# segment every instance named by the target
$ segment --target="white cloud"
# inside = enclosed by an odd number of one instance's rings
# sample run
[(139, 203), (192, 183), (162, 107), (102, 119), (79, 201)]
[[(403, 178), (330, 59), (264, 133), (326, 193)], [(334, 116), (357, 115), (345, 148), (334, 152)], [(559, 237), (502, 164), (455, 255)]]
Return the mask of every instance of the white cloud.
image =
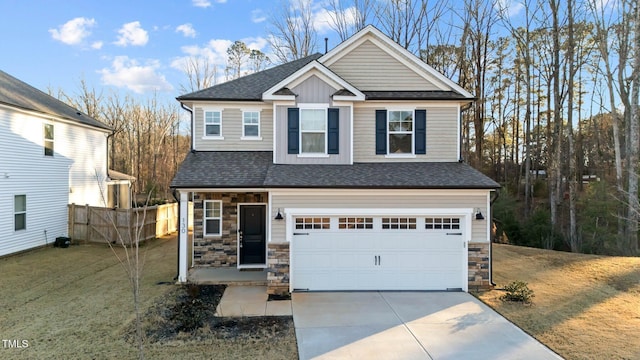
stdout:
[(192, 0), (193, 7), (194, 6), (204, 8), (210, 7), (211, 6), (211, 2), (207, 0)]
[(251, 13), (251, 19), (253, 23), (260, 23), (266, 21), (267, 17), (263, 10), (259, 9), (253, 9)]
[(69, 45), (74, 45), (79, 44), (87, 37), (91, 34), (90, 29), (98, 23), (92, 18), (77, 17), (58, 27), (58, 29), (49, 29), (53, 39)]
[(118, 30), (119, 35), (117, 40), (114, 44), (121, 46), (126, 46), (130, 45), (137, 46), (144, 46), (148, 41), (148, 34), (146, 30), (142, 29), (139, 21), (135, 21), (128, 23), (124, 24), (121, 29)]
[(118, 87), (124, 87), (141, 94), (145, 92), (154, 91), (169, 91), (173, 89), (164, 76), (156, 71), (160, 68), (160, 62), (157, 60), (149, 60), (144, 65), (140, 65), (135, 59), (130, 59), (126, 56), (117, 56), (113, 61), (110, 68), (104, 68), (98, 71), (102, 77), (102, 82), (106, 85), (112, 85)]
[(103, 42), (101, 41), (96, 41), (91, 44), (91, 48), (98, 50), (102, 48), (103, 44)]
[(176, 27), (176, 32), (180, 32), (186, 37), (192, 37), (192, 38), (196, 36), (196, 32), (192, 25), (193, 24), (187, 23), (180, 25)]
[(524, 6), (521, 2), (509, 0), (498, 0), (495, 6), (508, 17), (510, 18), (516, 16), (521, 13), (522, 10), (524, 10)]
[(262, 37), (258, 37), (254, 38), (245, 38), (240, 41), (242, 41), (246, 44), (249, 49), (254, 49), (263, 51), (268, 45), (269, 44), (267, 39)]

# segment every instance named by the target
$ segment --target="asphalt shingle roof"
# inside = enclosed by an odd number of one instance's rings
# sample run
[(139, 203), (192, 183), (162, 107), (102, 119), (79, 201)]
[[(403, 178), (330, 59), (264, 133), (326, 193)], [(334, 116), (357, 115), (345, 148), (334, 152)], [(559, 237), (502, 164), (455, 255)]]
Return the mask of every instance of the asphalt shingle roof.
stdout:
[(305, 66), (309, 63), (321, 57), (323, 54), (317, 53), (306, 57), (233, 80), (213, 86), (209, 88), (183, 95), (176, 99), (180, 101), (195, 100), (249, 100), (258, 101), (262, 100), (262, 94), (267, 90)]
[(266, 187), (297, 188), (398, 188), (443, 189), (487, 189), (500, 188), (499, 184), (467, 164), (456, 162), (355, 163), (351, 165), (289, 165), (272, 163), (272, 152), (197, 152), (188, 154), (171, 185), (176, 188)]
[(367, 100), (471, 100), (463, 95), (453, 91), (362, 91), (365, 95)]
[(112, 130), (109, 126), (98, 121), (45, 93), (10, 75), (0, 70), (0, 102), (12, 106), (24, 109), (54, 116), (82, 124), (106, 130)]

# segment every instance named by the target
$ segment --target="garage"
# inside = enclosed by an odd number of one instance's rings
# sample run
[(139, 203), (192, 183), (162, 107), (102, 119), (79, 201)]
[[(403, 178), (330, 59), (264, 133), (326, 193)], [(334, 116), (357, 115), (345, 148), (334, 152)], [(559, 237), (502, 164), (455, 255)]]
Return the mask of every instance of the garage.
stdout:
[(468, 213), (439, 213), (432, 210), (420, 214), (386, 210), (390, 214), (380, 215), (384, 210), (362, 212), (346, 211), (340, 215), (327, 212), (292, 215), (290, 224), (291, 258), (291, 288), (295, 291), (368, 290), (467, 290), (467, 233), (469, 217)]

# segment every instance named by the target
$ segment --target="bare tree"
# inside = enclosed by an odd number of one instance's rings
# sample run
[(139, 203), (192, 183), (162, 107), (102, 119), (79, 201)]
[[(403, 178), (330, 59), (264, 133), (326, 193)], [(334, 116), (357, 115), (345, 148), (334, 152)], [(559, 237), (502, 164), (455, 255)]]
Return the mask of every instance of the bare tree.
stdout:
[(182, 68), (182, 70), (187, 77), (187, 84), (180, 84), (180, 89), (182, 93), (188, 93), (207, 88), (213, 86), (217, 81), (217, 74), (218, 70), (217, 65), (212, 63), (209, 59), (201, 56), (193, 56), (185, 59)]
[(228, 56), (227, 67), (230, 71), (229, 73), (230, 79), (236, 79), (242, 76), (242, 69), (245, 67), (251, 53), (250, 49), (246, 45), (244, 42), (237, 40), (226, 50)]
[(282, 0), (280, 6), (270, 17), (269, 43), (278, 61), (283, 63), (302, 58), (310, 55), (315, 51), (317, 38), (316, 31), (313, 20), (312, 2), (308, 0)]
[(338, 35), (341, 41), (344, 41), (357, 32), (362, 29), (370, 22), (370, 18), (373, 7), (374, 0), (329, 0), (327, 4), (329, 11), (330, 21), (329, 25)]
[(255, 73), (263, 70), (268, 65), (270, 61), (269, 57), (260, 50), (252, 49), (250, 51), (249, 58), (251, 66), (251, 71)]

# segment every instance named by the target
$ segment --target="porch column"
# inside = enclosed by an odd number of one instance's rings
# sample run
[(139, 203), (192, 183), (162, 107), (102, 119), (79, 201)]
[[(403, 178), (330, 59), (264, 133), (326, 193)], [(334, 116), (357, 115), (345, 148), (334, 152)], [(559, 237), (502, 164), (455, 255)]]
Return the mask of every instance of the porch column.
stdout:
[(179, 191), (180, 202), (179, 207), (180, 214), (179, 215), (180, 220), (179, 227), (179, 236), (178, 277), (178, 282), (183, 283), (187, 281), (188, 263), (188, 196), (188, 192)]

